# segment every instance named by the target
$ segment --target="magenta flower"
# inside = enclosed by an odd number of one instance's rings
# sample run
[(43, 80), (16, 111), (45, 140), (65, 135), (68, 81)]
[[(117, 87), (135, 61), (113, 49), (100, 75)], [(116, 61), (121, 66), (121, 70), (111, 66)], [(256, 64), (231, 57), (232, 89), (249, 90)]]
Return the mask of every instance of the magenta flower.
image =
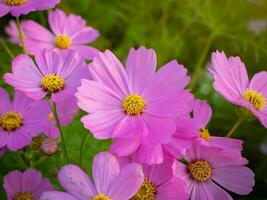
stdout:
[(63, 167), (60, 171), (58, 175), (58, 179), (62, 187), (68, 192), (46, 192), (41, 196), (40, 200), (64, 200), (124, 200), (129, 199), (134, 196), (138, 190), (141, 186), (144, 180), (144, 176), (142, 168), (139, 164), (131, 164), (124, 166), (121, 170), (118, 161), (115, 156), (106, 152), (97, 154), (93, 161), (93, 177), (94, 183), (92, 183), (86, 173), (77, 166), (73, 165), (67, 165)]
[[(134, 197), (131, 198), (131, 200), (173, 200), (177, 199), (182, 200), (188, 200), (189, 195), (186, 189), (186, 185), (184, 181), (180, 178), (173, 176), (173, 169), (174, 159), (168, 157), (164, 157), (164, 162), (158, 165), (149, 165), (143, 164), (144, 175), (145, 179), (142, 185)], [(130, 159), (119, 158), (122, 166), (128, 163), (130, 163)]]
[(36, 66), (32, 59), (29, 56), (22, 54), (18, 56), (13, 60), (12, 65), (12, 73), (8, 73), (4, 75), (4, 78), (7, 83), (11, 85), (18, 90), (22, 91), (28, 96), (34, 99), (41, 99), (48, 95), (53, 102), (57, 102), (73, 96), (77, 89), (80, 84), (81, 78), (87, 78), (89, 75), (88, 69), (85, 64), (83, 59), (79, 56), (77, 51), (60, 52), (50, 51), (43, 51), (35, 56)]
[(89, 26), (86, 26), (86, 21), (79, 16), (73, 14), (67, 15), (60, 9), (56, 9), (55, 11), (49, 13), (48, 21), (51, 29), (52, 33), (44, 27), (35, 22), (31, 20), (28, 20), (24, 22), (22, 27), (24, 31), (26, 37), (25, 42), (26, 48), (28, 49), (29, 53), (35, 55), (44, 49), (56, 49), (62, 51), (62, 50), (73, 49), (77, 50), (84, 58), (92, 60), (99, 52), (96, 48), (85, 45), (96, 40), (99, 36), (99, 32), (95, 29)]
[[(59, 119), (61, 126), (66, 126), (70, 124), (72, 121), (72, 119), (77, 112), (78, 108), (77, 104), (77, 100), (74, 96), (58, 102), (56, 104)], [(56, 125), (56, 120), (55, 122), (54, 116), (51, 110), (50, 111), (50, 112), (48, 116), (47, 115), (46, 125), (44, 128), (44, 133), (47, 137), (52, 138), (57, 138), (59, 135), (59, 131)]]
[(199, 127), (197, 133), (199, 134), (196, 134), (197, 138), (201, 144), (215, 147), (222, 148), (228, 150), (236, 150), (237, 152), (241, 152), (243, 148), (242, 149), (242, 145), (243, 141), (236, 139), (224, 137), (215, 136), (211, 136), (209, 131), (207, 127), (208, 123), (210, 120), (212, 115), (212, 111), (211, 108), (207, 102), (202, 100), (196, 100), (195, 105), (193, 111), (193, 118), (194, 124), (198, 126)]
[(244, 64), (239, 57), (233, 57), (227, 58), (223, 51), (222, 53), (218, 52), (212, 54), (212, 63), (210, 69), (209, 69), (215, 81), (213, 85), (217, 92), (219, 92), (225, 98), (232, 103), (244, 107), (255, 115), (263, 125), (267, 128), (267, 71), (260, 72), (254, 75), (250, 82), (249, 81), (246, 69)]
[(54, 190), (54, 189), (52, 185), (48, 179), (42, 179), (42, 177), (41, 173), (34, 169), (30, 168), (24, 172), (22, 173), (16, 170), (16, 171), (9, 172), (4, 178), (4, 182), (3, 186), (7, 194), (7, 199), (10, 200), (38, 200), (42, 193), (46, 191), (50, 191)]
[(30, 144), (32, 140), (32, 137), (35, 137), (41, 133), (43, 129), (44, 123), (49, 112), (49, 108), (45, 101), (35, 101), (27, 97), (20, 92), (15, 92), (13, 102), (9, 102), (9, 97), (7, 93), (4, 89), (0, 88), (0, 100), (1, 98), (0, 107), (0, 148), (6, 147), (12, 151), (16, 151)]
[(152, 151), (155, 156), (149, 156), (149, 163), (162, 163), (163, 155), (160, 145), (168, 142), (174, 133), (176, 128), (174, 120), (189, 110), (193, 98), (191, 94), (183, 88), (188, 84), (189, 78), (186, 74), (186, 69), (174, 60), (168, 63), (156, 72), (156, 56), (154, 50), (142, 47), (136, 50), (131, 48), (126, 64), (125, 70), (119, 60), (108, 50), (96, 57), (89, 66), (91, 76), (93, 80), (82, 80), (82, 85), (77, 89), (78, 106), (90, 114), (81, 119), (85, 127), (91, 131), (96, 138), (100, 139), (115, 138), (131, 140), (132, 145), (125, 149), (125, 151), (134, 151), (140, 147), (142, 154), (147, 155)]
[(60, 1), (61, 0), (45, 0), (47, 1), (41, 0), (0, 0), (0, 17), (1, 17), (9, 13), (14, 16), (17, 17), (23, 14), (24, 15), (29, 13), (30, 12), (40, 10), (46, 10), (50, 8), (54, 8)]
[(195, 142), (191, 149), (189, 149), (184, 158), (188, 161), (187, 165), (181, 163), (177, 161), (176, 165), (174, 170), (177, 177), (183, 178), (186, 182), (188, 191), (190, 194), (190, 199), (193, 200), (232, 200), (232, 197), (222, 188), (224, 188), (230, 191), (241, 195), (245, 195), (250, 193), (254, 184), (254, 173), (248, 168), (244, 166), (249, 162), (238, 154), (236, 154), (231, 151), (225, 151), (219, 148), (205, 146)]

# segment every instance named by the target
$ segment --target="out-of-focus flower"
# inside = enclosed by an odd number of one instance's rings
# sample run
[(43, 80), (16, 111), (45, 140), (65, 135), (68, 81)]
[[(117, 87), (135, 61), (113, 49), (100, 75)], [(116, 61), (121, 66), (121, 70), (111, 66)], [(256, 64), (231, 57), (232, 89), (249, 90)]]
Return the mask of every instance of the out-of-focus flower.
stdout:
[(193, 144), (191, 149), (189, 149), (184, 158), (187, 160), (188, 164), (183, 164), (177, 161), (176, 162), (176, 166), (174, 166), (174, 170), (177, 177), (183, 178), (186, 182), (188, 191), (190, 194), (190, 199), (193, 200), (197, 199), (200, 200), (218, 200), (222, 199), (227, 200), (232, 200), (232, 197), (222, 188), (224, 188), (230, 191), (241, 195), (245, 195), (250, 193), (254, 184), (254, 173), (248, 168), (244, 166), (249, 162), (233, 151), (226, 151), (222, 149), (218, 148), (205, 146), (198, 143)]
[[(139, 161), (147, 162), (151, 164), (156, 163), (161, 163), (163, 160), (163, 153), (161, 145), (167, 143), (176, 130), (175, 119), (187, 112), (188, 113), (191, 107), (190, 103), (193, 102), (193, 97), (188, 91), (184, 89), (190, 79), (186, 74), (186, 69), (175, 60), (168, 63), (156, 72), (156, 56), (154, 50), (142, 47), (136, 50), (131, 48), (126, 64), (126, 70), (112, 52), (108, 51), (99, 54), (89, 66), (90, 74), (93, 80), (82, 80), (82, 85), (77, 89), (78, 106), (90, 114), (81, 119), (85, 127), (91, 131), (95, 137), (99, 139), (116, 138), (124, 138), (122, 146), (129, 146), (124, 150), (129, 154), (134, 153), (139, 147), (139, 152), (142, 156)], [(132, 142), (130, 146), (128, 142)]]
[(250, 20), (248, 26), (249, 31), (250, 31), (256, 35), (258, 35), (263, 32), (267, 30), (267, 21), (262, 19), (257, 19), (259, 20), (253, 19), (255, 20)]
[[(10, 20), (8, 24), (5, 28), (5, 31), (9, 37), (10, 42), (11, 42), (17, 45), (21, 45), (21, 43), (19, 37), (19, 33), (17, 25), (15, 21), (16, 20)], [(22, 21), (21, 23), (23, 26), (24, 21)]]
[(5, 154), (6, 148), (7, 147), (2, 147), (4, 148), (0, 148), (0, 157), (1, 157)]
[(29, 13), (30, 12), (40, 10), (46, 10), (50, 8), (54, 8), (60, 1), (61, 0), (45, 0), (47, 1), (41, 0), (0, 0), (0, 17), (1, 17), (9, 13), (14, 16), (17, 17), (24, 14), (24, 15)]
[[(62, 126), (66, 126), (70, 124), (72, 120), (78, 109), (77, 103), (77, 99), (73, 96), (62, 101), (57, 102), (56, 105), (59, 119), (60, 123)], [(53, 138), (57, 138), (59, 135), (59, 131), (56, 125), (56, 122), (52, 111), (51, 110), (48, 116), (47, 117), (47, 121), (46, 119), (47, 124), (44, 128), (44, 134), (48, 137)]]
[(58, 179), (63, 188), (67, 191), (65, 192), (46, 192), (41, 196), (40, 200), (53, 200), (57, 199), (74, 200), (86, 199), (95, 200), (124, 200), (129, 199), (134, 196), (138, 190), (141, 186), (144, 180), (144, 176), (143, 171), (141, 165), (135, 163), (127, 165), (120, 169), (120, 167), (116, 157), (109, 153), (104, 152), (97, 154), (93, 161), (93, 177), (94, 183), (92, 183), (87, 174), (77, 166), (73, 165), (67, 165), (63, 167), (60, 171), (58, 175)]
[(26, 36), (25, 41), (26, 48), (28, 49), (29, 53), (35, 55), (44, 49), (56, 49), (61, 51), (65, 50), (74, 49), (78, 51), (83, 57), (90, 60), (100, 52), (95, 48), (85, 45), (96, 40), (99, 36), (99, 32), (95, 29), (89, 26), (86, 26), (86, 21), (79, 16), (73, 14), (67, 15), (61, 10), (58, 9), (49, 13), (48, 20), (52, 33), (44, 27), (33, 21), (32, 20), (28, 20), (24, 22), (22, 27)]
[(9, 172), (4, 178), (4, 182), (3, 186), (7, 194), (8, 200), (38, 200), (42, 193), (46, 191), (50, 191), (54, 190), (53, 186), (52, 185), (48, 179), (43, 179), (41, 173), (34, 169), (30, 168), (25, 171), (25, 172), (21, 173), (21, 172), (16, 170), (16, 171)]
[(18, 91), (14, 93), (14, 98), (12, 104), (9, 100), (9, 97), (7, 93), (4, 89), (0, 88), (0, 100), (1, 98), (0, 107), (0, 148), (5, 147), (12, 151), (15, 151), (24, 147), (30, 144), (32, 140), (32, 138), (38, 135), (42, 132), (45, 120), (49, 112), (49, 108), (45, 101), (35, 101), (26, 96), (22, 93)]
[(23, 92), (28, 96), (34, 99), (41, 99), (48, 95), (53, 102), (57, 102), (73, 96), (81, 82), (81, 78), (89, 78), (89, 73), (88, 69), (83, 60), (79, 55), (77, 51), (60, 52), (50, 51), (44, 51), (35, 56), (36, 66), (32, 59), (28, 56), (24, 54), (19, 55), (13, 60), (12, 65), (12, 73), (8, 73), (3, 76), (6, 82), (14, 87), (14, 88)]
[(267, 155), (267, 139), (266, 137), (260, 145), (260, 150), (262, 153)]
[(209, 122), (212, 115), (212, 111), (211, 108), (207, 102), (202, 100), (196, 100), (195, 105), (193, 111), (193, 118), (194, 124), (198, 126), (199, 127), (197, 136), (197, 140), (199, 140), (201, 144), (220, 148), (228, 150), (236, 150), (237, 152), (241, 152), (243, 148), (242, 149), (242, 145), (243, 141), (236, 139), (224, 137), (215, 136), (211, 136), (209, 131), (207, 127), (208, 123)]
[(265, 71), (260, 72), (254, 75), (250, 82), (249, 81), (247, 72), (244, 64), (239, 57), (233, 57), (227, 58), (223, 52), (216, 52), (212, 54), (212, 61), (211, 66), (209, 69), (215, 80), (213, 86), (217, 92), (218, 92), (228, 100), (232, 103), (246, 108), (248, 111), (253, 113), (266, 128), (267, 126), (267, 72)]
[(50, 155), (55, 154), (58, 148), (58, 144), (56, 140), (52, 138), (47, 138), (42, 142), (41, 147), (42, 152), (43, 152), (48, 155)]

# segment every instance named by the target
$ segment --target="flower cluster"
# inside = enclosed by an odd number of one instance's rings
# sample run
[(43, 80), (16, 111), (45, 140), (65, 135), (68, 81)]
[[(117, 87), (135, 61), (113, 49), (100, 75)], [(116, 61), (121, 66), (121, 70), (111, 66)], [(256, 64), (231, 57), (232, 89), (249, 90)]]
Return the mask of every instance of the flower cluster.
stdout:
[[(13, 58), (11, 70), (3, 76), (5, 82), (14, 88), (14, 99), (10, 102), (8, 93), (0, 87), (0, 155), (3, 156), (6, 150), (16, 152), (22, 156), (37, 146), (46, 156), (53, 156), (58, 151), (64, 161), (57, 173), (57, 178), (64, 191), (56, 191), (48, 179), (42, 179), (41, 173), (30, 167), (22, 173), (16, 170), (8, 173), (4, 178), (4, 187), (8, 200), (124, 200), (223, 200), (233, 199), (225, 190), (241, 195), (250, 194), (254, 185), (254, 174), (246, 165), (248, 161), (242, 156), (243, 140), (230, 138), (234, 130), (233, 128), (226, 137), (211, 135), (208, 124), (212, 116), (212, 109), (205, 100), (196, 99), (187, 87), (190, 81), (186, 68), (175, 59), (158, 68), (155, 50), (142, 47), (132, 48), (124, 66), (110, 50), (101, 51), (87, 45), (97, 39), (99, 35), (98, 31), (86, 25), (85, 19), (73, 14), (68, 15), (61, 10), (57, 9), (48, 13), (48, 20), (51, 31), (31, 20), (12, 22), (5, 29), (12, 43), (23, 47), (24, 53)], [(267, 128), (267, 71), (256, 73), (250, 82), (244, 65), (238, 56), (227, 58), (223, 52), (214, 52), (212, 56), (209, 71), (214, 80), (214, 89), (238, 108), (238, 120), (236, 126), (255, 117)], [(111, 139), (112, 143), (108, 152), (99, 152), (92, 161), (92, 180), (81, 165), (70, 164), (67, 148), (62, 127), (69, 125), (80, 107), (86, 114), (80, 119), (86, 129), (97, 139)], [(0, 17), (10, 12), (15, 17), (37, 10), (42, 10), (55, 7), (59, 0), (38, 1), (34, 0), (1, 0), (0, 5)], [(35, 166), (29, 160), (30, 166)]]

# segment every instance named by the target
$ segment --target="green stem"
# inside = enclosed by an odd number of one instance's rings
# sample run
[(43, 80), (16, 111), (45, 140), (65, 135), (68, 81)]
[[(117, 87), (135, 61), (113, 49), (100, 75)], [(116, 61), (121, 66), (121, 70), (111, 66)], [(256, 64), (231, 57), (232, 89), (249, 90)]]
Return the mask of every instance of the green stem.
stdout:
[(15, 56), (14, 55), (8, 46), (7, 46), (2, 38), (0, 38), (0, 42), (4, 48), (7, 53), (8, 53), (12, 60)]
[(197, 80), (198, 79), (201, 72), (201, 67), (203, 66), (211, 45), (213, 41), (216, 36), (216, 34), (215, 33), (211, 33), (209, 37), (207, 39), (206, 44), (196, 64), (195, 70), (192, 76), (192, 77), (189, 87), (190, 88), (193, 90), (196, 84)]
[(79, 162), (81, 169), (82, 167), (82, 163), (83, 159), (82, 161), (83, 157), (83, 149), (86, 139), (88, 135), (89, 134), (85, 133), (82, 139), (80, 149), (80, 162)]
[(25, 45), (24, 36), (22, 30), (20, 21), (19, 17), (16, 17), (16, 21), (18, 29), (20, 41), (23, 49), (24, 53), (28, 55), (28, 52)]
[(24, 168), (27, 169), (28, 167), (28, 165), (24, 157), (23, 152), (18, 151), (18, 153), (17, 154)]
[(230, 137), (240, 125), (241, 124), (243, 120), (239, 118), (230, 130), (226, 136), (226, 137)]
[(63, 146), (64, 151), (67, 163), (68, 163), (69, 159), (68, 153), (66, 145), (64, 138), (64, 133), (63, 135), (62, 127), (60, 123), (60, 121), (58, 115), (57, 108), (55, 103), (51, 104), (53, 105), (50, 104), (51, 108), (52, 111), (56, 122), (57, 128), (58, 128), (60, 133), (61, 139)]

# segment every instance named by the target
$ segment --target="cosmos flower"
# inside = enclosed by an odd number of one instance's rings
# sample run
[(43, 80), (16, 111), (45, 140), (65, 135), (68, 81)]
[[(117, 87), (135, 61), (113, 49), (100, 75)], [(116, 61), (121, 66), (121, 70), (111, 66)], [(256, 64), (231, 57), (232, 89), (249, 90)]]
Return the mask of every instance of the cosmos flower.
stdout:
[(50, 8), (54, 8), (60, 1), (61, 0), (49, 0), (45, 1), (41, 0), (0, 0), (0, 17), (1, 17), (9, 13), (14, 16), (17, 17), (23, 14), (27, 14), (30, 12), (40, 10), (46, 10)]
[(0, 148), (6, 147), (12, 151), (16, 151), (30, 144), (32, 140), (32, 137), (35, 137), (41, 133), (43, 129), (44, 123), (49, 112), (49, 108), (45, 101), (35, 101), (27, 97), (19, 91), (15, 92), (14, 97), (12, 102), (9, 101), (9, 97), (7, 93), (4, 89), (0, 88), (0, 100), (1, 98), (0, 107)]
[[(187, 200), (189, 196), (186, 189), (186, 185), (184, 181), (180, 178), (173, 176), (173, 167), (174, 159), (169, 157), (165, 157), (164, 162), (158, 165), (145, 165), (147, 164), (142, 165), (144, 171), (144, 175), (145, 179), (141, 187), (135, 195), (129, 200), (172, 200), (176, 199), (183, 200)], [(124, 158), (118, 158), (122, 166), (126, 164), (131, 162), (130, 159)]]
[(57, 9), (54, 11), (49, 13), (48, 19), (49, 25), (52, 31), (52, 33), (44, 27), (37, 23), (31, 20), (24, 21), (22, 28), (26, 37), (25, 42), (26, 47), (30, 54), (34, 55), (38, 53), (44, 49), (56, 49), (61, 51), (64, 50), (74, 49), (78, 51), (81, 55), (87, 59), (91, 60), (94, 56), (98, 54), (98, 49), (85, 45), (96, 40), (99, 36), (99, 32), (90, 26), (86, 26), (86, 21), (79, 16), (73, 14), (67, 15), (61, 10)]
[[(57, 111), (60, 123), (62, 126), (66, 126), (70, 124), (72, 121), (72, 119), (77, 112), (78, 108), (77, 104), (77, 100), (74, 96), (61, 101), (60, 101), (56, 103)], [(45, 127), (44, 126), (44, 131), (43, 131), (46, 136), (50, 138), (57, 138), (59, 135), (59, 131), (56, 125), (56, 120), (55, 122), (54, 116), (50, 108), (50, 112), (48, 116), (46, 121), (47, 123)]]
[(7, 194), (7, 200), (37, 200), (43, 192), (47, 191), (51, 191), (55, 189), (53, 187), (52, 185), (48, 179), (43, 179), (41, 173), (34, 169), (30, 168), (28, 169), (22, 173), (19, 171), (12, 171), (7, 174), (4, 178), (4, 182), (3, 186)]
[[(21, 44), (19, 37), (19, 33), (17, 25), (15, 21), (16, 20), (10, 20), (8, 24), (5, 28), (5, 31), (6, 33), (9, 37), (10, 42), (12, 42), (12, 43), (17, 45), (21, 45), (20, 42)], [(23, 26), (24, 21), (21, 21), (21, 25)], [(23, 30), (22, 31), (23, 33)], [(25, 35), (24, 36), (25, 38)]]
[[(132, 145), (126, 147), (125, 151), (133, 152), (139, 148), (142, 155), (149, 155), (149, 156), (143, 159), (149, 159), (148, 163), (160, 163), (163, 159), (163, 153), (160, 145), (167, 143), (176, 130), (175, 119), (186, 112), (189, 113), (190, 104), (193, 100), (192, 95), (184, 89), (190, 79), (186, 74), (186, 69), (175, 60), (168, 63), (162, 67), (156, 72), (156, 56), (154, 50), (142, 47), (136, 50), (131, 48), (126, 64), (125, 70), (119, 60), (108, 50), (96, 57), (89, 66), (90, 73), (92, 80), (82, 80), (82, 85), (78, 89), (77, 95), (79, 107), (90, 114), (81, 119), (85, 127), (91, 131), (96, 138), (101, 139), (113, 138), (130, 140)], [(155, 156), (150, 156), (150, 152)], [(120, 144), (126, 146), (129, 144)]]
[(233, 57), (227, 58), (223, 52), (222, 53), (218, 52), (218, 51), (212, 54), (212, 59), (211, 66), (209, 69), (215, 81), (213, 85), (216, 91), (220, 93), (223, 97), (232, 103), (243, 107), (254, 114), (265, 127), (267, 127), (267, 72), (265, 71), (260, 72), (254, 75), (250, 82), (249, 81), (247, 72), (244, 64), (239, 57)]
[(201, 143), (205, 145), (212, 146), (229, 150), (236, 150), (237, 152), (241, 152), (243, 148), (242, 149), (242, 145), (243, 141), (236, 139), (224, 137), (215, 136), (211, 136), (207, 126), (210, 120), (212, 115), (212, 111), (211, 108), (207, 102), (203, 100), (196, 100), (195, 103), (193, 111), (193, 118), (194, 124), (198, 126), (199, 127), (198, 131), (197, 138), (200, 142)]
[(73, 200), (123, 200), (130, 199), (138, 190), (141, 186), (144, 180), (144, 176), (141, 165), (135, 163), (127, 165), (120, 169), (120, 167), (117, 158), (111, 154), (106, 152), (97, 154), (93, 161), (93, 178), (94, 182), (93, 184), (86, 173), (77, 166), (72, 164), (64, 166), (60, 171), (58, 175), (58, 179), (63, 188), (67, 191), (65, 192), (46, 192), (41, 196), (40, 200), (54, 200), (56, 199)]
[(249, 162), (237, 154), (218, 148), (205, 146), (198, 143), (195, 143), (188, 151), (184, 157), (188, 163), (186, 164), (176, 161), (176, 166), (174, 166), (175, 176), (182, 178), (186, 181), (188, 191), (190, 194), (190, 200), (232, 200), (232, 198), (223, 188), (240, 195), (245, 195), (251, 192), (254, 185), (254, 173), (248, 168), (244, 166)]
[(86, 66), (83, 59), (79, 55), (77, 51), (60, 52), (50, 51), (43, 51), (35, 56), (36, 65), (30, 57), (24, 54), (19, 55), (13, 60), (12, 65), (12, 73), (8, 73), (4, 75), (4, 78), (7, 83), (11, 85), (18, 90), (24, 92), (28, 96), (36, 100), (44, 98), (46, 96), (51, 97), (52, 102), (57, 102), (73, 96), (77, 89), (80, 84), (81, 78), (88, 78), (89, 76), (88, 68)]

